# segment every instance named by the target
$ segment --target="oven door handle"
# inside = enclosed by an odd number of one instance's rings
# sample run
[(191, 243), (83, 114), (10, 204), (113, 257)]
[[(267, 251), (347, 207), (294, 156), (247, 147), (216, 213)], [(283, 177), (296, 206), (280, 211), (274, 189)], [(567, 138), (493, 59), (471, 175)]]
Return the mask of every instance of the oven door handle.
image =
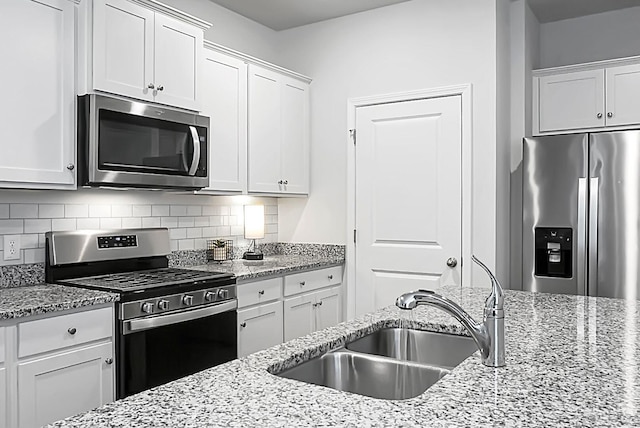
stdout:
[(189, 126), (190, 133), (192, 138), (193, 146), (193, 156), (190, 168), (188, 172), (188, 176), (194, 176), (197, 170), (200, 163), (200, 155), (201, 157), (199, 135), (197, 129), (193, 126)]
[(123, 335), (173, 324), (201, 318), (235, 310), (237, 309), (237, 300), (227, 302), (193, 310), (162, 315), (147, 318), (125, 321), (123, 325)]

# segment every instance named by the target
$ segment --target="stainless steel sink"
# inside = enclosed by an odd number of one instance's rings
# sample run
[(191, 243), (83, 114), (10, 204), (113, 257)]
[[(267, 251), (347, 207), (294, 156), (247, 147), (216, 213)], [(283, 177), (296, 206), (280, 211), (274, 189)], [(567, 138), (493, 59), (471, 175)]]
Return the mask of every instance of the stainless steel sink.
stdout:
[(428, 388), (450, 371), (420, 364), (399, 361), (378, 356), (358, 354), (353, 352), (336, 351), (331, 352), (282, 372), (278, 376), (293, 379), (376, 398), (393, 400), (413, 398), (423, 393)]
[(473, 339), (469, 337), (409, 329), (393, 328), (385, 328), (372, 333), (346, 345), (347, 349), (358, 352), (383, 356), (406, 361), (412, 361), (451, 369), (459, 364), (471, 355), (478, 349)]
[(457, 365), (477, 350), (475, 342), (469, 337), (397, 328), (388, 328), (376, 331), (341, 348), (276, 374), (278, 376), (377, 398), (393, 400), (408, 399), (420, 395)]

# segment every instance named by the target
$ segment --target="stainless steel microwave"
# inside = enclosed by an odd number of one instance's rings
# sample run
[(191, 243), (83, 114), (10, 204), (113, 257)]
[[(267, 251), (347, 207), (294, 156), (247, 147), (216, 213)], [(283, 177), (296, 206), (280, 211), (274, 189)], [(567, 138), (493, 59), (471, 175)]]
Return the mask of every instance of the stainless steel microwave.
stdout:
[(81, 186), (94, 186), (158, 189), (199, 189), (208, 186), (208, 152), (209, 118), (198, 115), (143, 103), (93, 94), (78, 97), (78, 179)]

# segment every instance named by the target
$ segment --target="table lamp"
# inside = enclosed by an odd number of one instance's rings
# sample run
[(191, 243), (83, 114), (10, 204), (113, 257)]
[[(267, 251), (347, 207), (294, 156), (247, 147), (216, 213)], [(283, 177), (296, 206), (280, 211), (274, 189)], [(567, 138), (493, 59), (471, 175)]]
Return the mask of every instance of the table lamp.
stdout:
[(244, 235), (245, 239), (252, 240), (247, 251), (243, 254), (243, 259), (250, 260), (263, 260), (263, 253), (257, 249), (255, 240), (264, 238), (264, 205), (244, 205)]

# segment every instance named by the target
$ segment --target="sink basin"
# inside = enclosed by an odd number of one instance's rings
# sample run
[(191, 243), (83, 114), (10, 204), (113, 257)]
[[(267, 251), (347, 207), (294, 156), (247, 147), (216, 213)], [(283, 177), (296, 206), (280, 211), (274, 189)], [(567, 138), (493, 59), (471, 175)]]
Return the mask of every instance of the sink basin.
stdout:
[(350, 343), (345, 347), (328, 353), (276, 374), (278, 376), (381, 399), (398, 400), (412, 398), (421, 394), (456, 366), (477, 350), (475, 342), (469, 337), (407, 329), (387, 328), (379, 330)]
[(359, 354), (353, 352), (335, 351), (326, 354), (279, 373), (278, 376), (350, 392), (376, 398), (394, 400), (413, 398), (423, 393), (428, 388), (450, 371), (445, 369), (395, 360), (378, 356)]
[(417, 362), (451, 369), (459, 364), (475, 352), (477, 347), (473, 339), (469, 337), (409, 329), (393, 328), (385, 328), (372, 333), (346, 345), (347, 349), (363, 353), (384, 356), (400, 360)]

